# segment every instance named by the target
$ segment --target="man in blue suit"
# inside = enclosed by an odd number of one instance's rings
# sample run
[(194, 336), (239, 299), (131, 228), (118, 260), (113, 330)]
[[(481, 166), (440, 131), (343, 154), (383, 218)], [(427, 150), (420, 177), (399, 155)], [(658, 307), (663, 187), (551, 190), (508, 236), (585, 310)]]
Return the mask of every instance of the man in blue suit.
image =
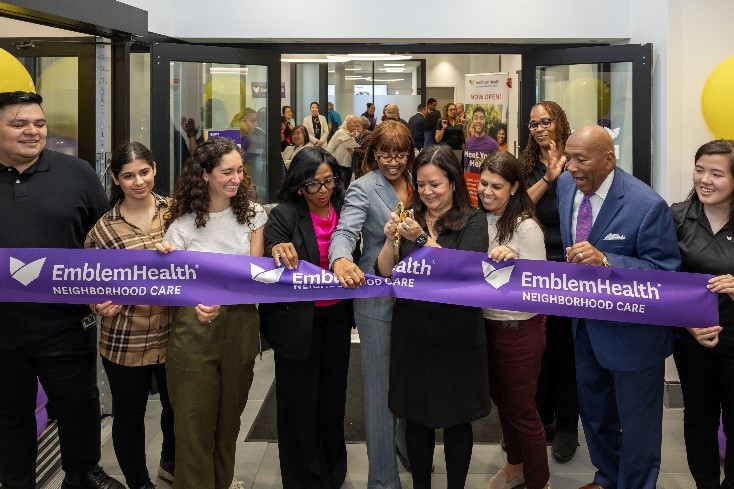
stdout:
[[(664, 361), (673, 351), (673, 328), (593, 320), (574, 319), (574, 336), (580, 415), (592, 461), (597, 470), (594, 481), (581, 489), (655, 489), (661, 456)], [(613, 143), (605, 129), (599, 126), (585, 126), (574, 132), (568, 139), (564, 152), (567, 171), (559, 177), (557, 194), (563, 244), (568, 262), (590, 265), (675, 271), (679, 268), (680, 260), (674, 224), (665, 201), (644, 183), (617, 167)]]

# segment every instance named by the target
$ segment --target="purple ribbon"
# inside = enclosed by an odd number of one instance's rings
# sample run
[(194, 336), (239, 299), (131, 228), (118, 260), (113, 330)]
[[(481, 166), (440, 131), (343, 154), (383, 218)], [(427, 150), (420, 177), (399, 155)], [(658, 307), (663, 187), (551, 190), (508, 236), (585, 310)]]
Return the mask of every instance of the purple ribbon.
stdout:
[(700, 327), (718, 324), (717, 295), (706, 289), (710, 275), (590, 266), (545, 261), (513, 260), (497, 264), (482, 253), (426, 247), (416, 251), (395, 266), (392, 279), (366, 275), (367, 285), (354, 289), (342, 289), (333, 273), (304, 261), (294, 270), (275, 266), (272, 259), (177, 250), (167, 255), (145, 250), (14, 249), (0, 249), (0, 297), (6, 302), (74, 303), (89, 304), (110, 300), (119, 304), (144, 304), (169, 306), (281, 302), (390, 296), (453, 304), (594, 319), (658, 325)]

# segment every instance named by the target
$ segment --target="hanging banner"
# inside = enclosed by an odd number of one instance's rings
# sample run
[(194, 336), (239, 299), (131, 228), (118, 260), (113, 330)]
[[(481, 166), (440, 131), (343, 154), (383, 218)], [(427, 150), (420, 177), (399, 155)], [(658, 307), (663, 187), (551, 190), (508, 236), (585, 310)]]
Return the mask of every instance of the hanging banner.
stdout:
[(24, 302), (94, 304), (111, 300), (117, 304), (180, 305), (266, 303), (389, 296), (452, 304), (595, 319), (658, 325), (700, 327), (718, 324), (718, 296), (705, 288), (711, 275), (615, 268), (529, 260), (514, 260), (496, 264), (483, 253), (426, 247), (417, 250), (396, 265), (391, 278), (367, 276), (367, 285), (352, 289), (343, 289), (333, 273), (301, 260), (295, 270), (275, 266), (272, 259), (187, 251), (175, 251), (166, 255), (148, 250), (8, 249), (0, 249), (0, 296), (6, 302)]
[(507, 81), (509, 77), (508, 73), (496, 73), (470, 74), (465, 75), (465, 92), (466, 96), (465, 109), (465, 148), (463, 161), (465, 177), (474, 206), (478, 204), (476, 197), (479, 178), (479, 167), (486, 156), (490, 153), (499, 149), (498, 139), (501, 135), (506, 150), (507, 119), (509, 94), (509, 89)]

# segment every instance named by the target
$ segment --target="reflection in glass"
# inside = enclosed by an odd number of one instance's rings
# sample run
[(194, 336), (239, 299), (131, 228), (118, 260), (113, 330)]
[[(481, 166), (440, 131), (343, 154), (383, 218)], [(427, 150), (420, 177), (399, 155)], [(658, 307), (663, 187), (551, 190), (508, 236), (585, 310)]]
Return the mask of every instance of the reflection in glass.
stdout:
[(170, 74), (171, 137), (171, 153), (174, 157), (172, 179), (179, 175), (182, 167), (191, 152), (200, 144), (211, 136), (229, 137), (239, 144), (245, 154), (245, 162), (248, 173), (252, 179), (257, 200), (268, 202), (267, 183), (267, 165), (268, 159), (267, 136), (267, 66), (172, 61)]
[(607, 128), (614, 143), (619, 166), (632, 174), (632, 140), (633, 130), (632, 107), (632, 62), (627, 62), (610, 63), (543, 66), (536, 67), (537, 101), (552, 100), (561, 105), (566, 113), (572, 130), (590, 124), (597, 124)]

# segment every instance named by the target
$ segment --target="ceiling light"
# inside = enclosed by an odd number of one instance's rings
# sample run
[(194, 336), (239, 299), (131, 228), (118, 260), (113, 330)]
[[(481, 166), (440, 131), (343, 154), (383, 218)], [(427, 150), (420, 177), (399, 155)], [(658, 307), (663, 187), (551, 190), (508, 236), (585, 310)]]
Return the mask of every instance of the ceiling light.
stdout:
[(405, 63), (384, 63), (383, 65), (386, 67), (404, 67), (405, 65)]

